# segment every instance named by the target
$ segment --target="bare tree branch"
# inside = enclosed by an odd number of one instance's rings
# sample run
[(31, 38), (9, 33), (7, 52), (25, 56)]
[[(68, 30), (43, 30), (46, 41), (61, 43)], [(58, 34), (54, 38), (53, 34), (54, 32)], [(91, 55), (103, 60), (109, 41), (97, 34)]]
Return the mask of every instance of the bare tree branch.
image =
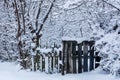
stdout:
[(111, 6), (119, 11), (120, 11), (120, 9), (113, 5), (113, 4), (106, 2), (108, 1), (103, 0), (102, 1)]
[(23, 4), (22, 3), (24, 2), (21, 2), (21, 10), (23, 23), (24, 31), (24, 35), (26, 31), (25, 20), (25, 14), (24, 10), (25, 8)]
[(38, 13), (37, 13), (35, 25), (36, 25), (36, 31), (38, 28), (38, 20), (41, 10), (41, 6), (43, 2), (43, 0), (41, 0), (41, 2), (39, 4)]
[(16, 0), (14, 0), (15, 8), (15, 14), (17, 18), (18, 26), (17, 39), (20, 35), (20, 30), (21, 28), (19, 16), (18, 9), (17, 5)]
[(53, 0), (53, 1), (50, 6), (50, 7), (45, 16), (42, 23), (39, 28), (38, 32), (35, 34), (39, 35), (40, 31), (42, 30), (43, 26), (47, 19), (53, 7), (55, 0)]

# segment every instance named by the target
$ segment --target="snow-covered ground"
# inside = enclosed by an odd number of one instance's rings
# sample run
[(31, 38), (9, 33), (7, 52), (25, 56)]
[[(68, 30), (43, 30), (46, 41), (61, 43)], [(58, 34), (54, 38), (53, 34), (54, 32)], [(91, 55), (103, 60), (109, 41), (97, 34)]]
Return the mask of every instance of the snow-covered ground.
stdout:
[(19, 66), (16, 66), (16, 64), (12, 63), (5, 62), (5, 63), (0, 62), (0, 80), (120, 80), (120, 77), (119, 79), (115, 79), (115, 77), (113, 77), (110, 75), (101, 73), (97, 71), (87, 72), (89, 73), (75, 74), (68, 74), (64, 76), (61, 76), (61, 74), (47, 74), (39, 72), (32, 72), (21, 70), (20, 70)]

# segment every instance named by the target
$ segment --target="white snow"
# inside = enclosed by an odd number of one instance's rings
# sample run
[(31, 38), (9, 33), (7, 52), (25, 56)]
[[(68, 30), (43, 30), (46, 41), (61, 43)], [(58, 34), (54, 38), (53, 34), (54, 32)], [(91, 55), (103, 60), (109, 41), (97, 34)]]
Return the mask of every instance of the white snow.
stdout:
[(82, 0), (68, 0), (64, 6), (62, 7), (66, 8), (70, 8), (71, 5), (74, 4), (78, 3)]
[(43, 72), (32, 72), (28, 71), (20, 70), (20, 67), (17, 65), (13, 63), (7, 63), (9, 62), (1, 63), (0, 61), (0, 80), (120, 80), (110, 75), (101, 73), (96, 70), (97, 71), (87, 72), (89, 73), (75, 74), (68, 74), (64, 76), (63, 76), (60, 74), (47, 74)]
[(62, 37), (62, 40), (65, 41), (78, 41), (76, 42), (80, 43), (84, 41), (90, 41), (90, 38), (87, 37), (77, 38), (66, 37)]
[(53, 49), (47, 48), (48, 49), (44, 48), (42, 48), (41, 47), (40, 52), (45, 54), (51, 52), (52, 50)]

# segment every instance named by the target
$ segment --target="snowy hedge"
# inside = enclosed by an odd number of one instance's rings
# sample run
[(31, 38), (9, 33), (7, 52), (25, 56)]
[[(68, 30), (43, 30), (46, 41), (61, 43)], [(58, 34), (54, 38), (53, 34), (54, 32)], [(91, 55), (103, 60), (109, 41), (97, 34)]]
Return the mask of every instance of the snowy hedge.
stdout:
[(106, 34), (104, 36), (99, 39), (101, 40), (96, 41), (96, 45), (95, 45), (97, 50), (99, 51), (99, 56), (103, 57), (102, 58), (101, 63), (100, 61), (100, 65), (101, 69), (109, 73), (113, 73), (111, 74), (118, 76), (120, 75), (120, 36), (117, 32), (114, 32)]

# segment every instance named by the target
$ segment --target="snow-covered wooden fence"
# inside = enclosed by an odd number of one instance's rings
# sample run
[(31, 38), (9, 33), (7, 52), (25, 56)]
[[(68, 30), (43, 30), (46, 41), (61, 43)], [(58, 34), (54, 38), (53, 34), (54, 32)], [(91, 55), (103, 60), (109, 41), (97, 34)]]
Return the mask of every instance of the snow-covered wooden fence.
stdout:
[(39, 70), (43, 72), (50, 73), (62, 73), (62, 75), (69, 73), (78, 73), (87, 72), (92, 70), (99, 66), (100, 56), (99, 58), (97, 51), (96, 53), (94, 48), (93, 44), (94, 46), (94, 41), (88, 41), (84, 40), (78, 43), (76, 40), (63, 40), (63, 44), (61, 49), (58, 49), (54, 47), (52, 48), (48, 48), (40, 49), (40, 53), (35, 55), (34, 54), (33, 61), (33, 68), (34, 66), (33, 70)]
[(33, 56), (32, 60), (33, 58), (32, 62), (33, 61), (32, 63), (34, 64), (32, 65), (33, 67), (32, 71), (33, 69), (34, 71), (39, 70), (43, 72), (50, 73), (59, 73), (60, 71), (60, 66), (59, 62), (61, 57), (60, 58), (61, 54), (60, 56), (61, 52), (61, 50), (54, 47), (52, 48), (46, 48), (40, 49), (40, 53)]
[(99, 66), (100, 56), (99, 58), (98, 53), (95, 52), (94, 48), (93, 44), (94, 46), (94, 41), (83, 41), (79, 43), (77, 41), (73, 40), (65, 41), (67, 40), (63, 41), (63, 46), (62, 61), (63, 65), (62, 66), (62, 72), (61, 70), (62, 75), (66, 74), (67, 73), (78, 73), (87, 72), (92, 70)]

